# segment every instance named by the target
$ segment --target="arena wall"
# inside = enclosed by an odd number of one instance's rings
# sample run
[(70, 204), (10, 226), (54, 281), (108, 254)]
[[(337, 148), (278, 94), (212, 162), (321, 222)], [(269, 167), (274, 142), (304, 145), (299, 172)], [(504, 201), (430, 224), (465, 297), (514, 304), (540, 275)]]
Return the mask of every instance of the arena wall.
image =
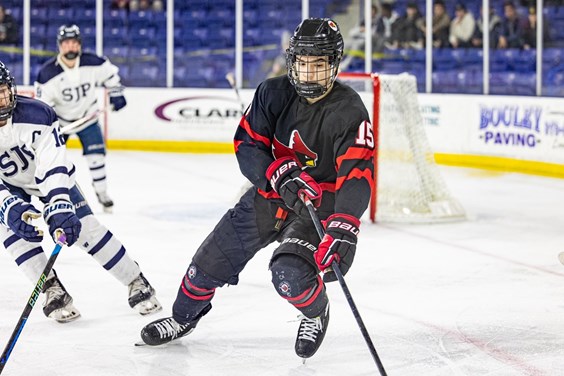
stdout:
[[(564, 178), (564, 98), (502, 96), (419, 94), (418, 98), (424, 124), (437, 162), (443, 164), (543, 175)], [(233, 90), (219, 89), (165, 89), (127, 88), (126, 93), (128, 105), (119, 112), (107, 112), (107, 140), (109, 149), (205, 153), (233, 153), (232, 138), (240, 119), (242, 107), (251, 101), (255, 90), (240, 90), (240, 100)], [(78, 140), (70, 139), (68, 147), (78, 147)], [(372, 102), (371, 96), (365, 94), (363, 98), (369, 107)]]

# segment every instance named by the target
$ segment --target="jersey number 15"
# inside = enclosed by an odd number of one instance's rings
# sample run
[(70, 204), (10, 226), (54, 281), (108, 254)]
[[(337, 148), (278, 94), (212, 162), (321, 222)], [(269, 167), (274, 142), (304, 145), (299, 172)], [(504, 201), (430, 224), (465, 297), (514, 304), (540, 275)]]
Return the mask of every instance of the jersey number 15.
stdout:
[(371, 123), (367, 121), (363, 121), (359, 126), (358, 132), (356, 137), (355, 142), (358, 145), (366, 146), (373, 149), (375, 145), (374, 141), (374, 137)]

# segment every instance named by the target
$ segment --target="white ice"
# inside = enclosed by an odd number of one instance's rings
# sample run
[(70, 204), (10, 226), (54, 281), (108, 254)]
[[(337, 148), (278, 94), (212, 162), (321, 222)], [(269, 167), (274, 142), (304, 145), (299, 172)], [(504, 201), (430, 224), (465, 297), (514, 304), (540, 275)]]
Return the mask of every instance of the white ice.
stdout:
[[(272, 246), (259, 253), (241, 274), (239, 285), (219, 289), (213, 301), (214, 307), (190, 336), (162, 348), (135, 347), (142, 326), (169, 313), (181, 279), (197, 247), (233, 202), (244, 182), (233, 155), (192, 155), (110, 151), (108, 162), (110, 192), (116, 203), (114, 214), (103, 214), (95, 199), (83, 159), (75, 149), (70, 152), (79, 169), (79, 180), (97, 216), (122, 240), (157, 291), (165, 310), (155, 315), (142, 318), (127, 306), (127, 290), (78, 248), (63, 249), (55, 268), (84, 317), (70, 324), (59, 324), (44, 317), (38, 302), (5, 367), (3, 375), (87, 376), (274, 375), (311, 376), (378, 375), (377, 369), (338, 283), (327, 286), (331, 301), (331, 322), (322, 348), (304, 366), (293, 350), (297, 327), (297, 311), (279, 297), (272, 286), (267, 268)], [(355, 264), (346, 278), (352, 294), (388, 375), (412, 376), (511, 375), (564, 375), (564, 269), (557, 257), (564, 249), (564, 180), (513, 174), (499, 174), (470, 169), (439, 167), (448, 185), (470, 214), (467, 222), (436, 225), (373, 225), (364, 219)], [(4, 250), (0, 254), (0, 346), (4, 348), (33, 287)], [(48, 253), (54, 246), (48, 239), (43, 243)]]

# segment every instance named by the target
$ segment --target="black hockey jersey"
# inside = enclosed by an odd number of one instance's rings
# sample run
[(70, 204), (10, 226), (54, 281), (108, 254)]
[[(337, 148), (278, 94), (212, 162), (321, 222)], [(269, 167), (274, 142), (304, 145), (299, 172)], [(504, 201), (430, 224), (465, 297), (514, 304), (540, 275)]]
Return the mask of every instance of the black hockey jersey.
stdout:
[(279, 198), (270, 185), (265, 175), (267, 168), (275, 159), (286, 156), (292, 156), (306, 172), (318, 182), (323, 190), (320, 211), (344, 213), (360, 217), (367, 208), (374, 185), (374, 166), (373, 159), (375, 142), (367, 110), (358, 94), (348, 86), (337, 81), (327, 96), (311, 105), (303, 98), (299, 97), (286, 76), (265, 80), (257, 89), (252, 103), (243, 116), (234, 138), (236, 155), (242, 172), (259, 190), (265, 198)]

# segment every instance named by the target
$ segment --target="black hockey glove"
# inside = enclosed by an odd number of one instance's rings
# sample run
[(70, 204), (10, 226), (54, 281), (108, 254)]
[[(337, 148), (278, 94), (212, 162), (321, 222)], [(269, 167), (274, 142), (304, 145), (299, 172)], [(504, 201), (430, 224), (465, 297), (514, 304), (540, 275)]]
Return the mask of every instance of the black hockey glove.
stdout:
[(116, 87), (118, 88), (114, 88), (110, 89), (109, 94), (109, 100), (112, 111), (118, 111), (124, 107), (125, 107), (127, 103), (125, 98), (123, 94), (123, 88), (121, 87)]
[(320, 270), (325, 272), (323, 279), (326, 282), (331, 282), (337, 280), (335, 273), (328, 269), (334, 260), (338, 263), (343, 276), (347, 273), (353, 262), (356, 250), (357, 237), (359, 232), (360, 220), (352, 215), (339, 213), (335, 213), (326, 220), (326, 232), (314, 255), (315, 260)]
[(80, 233), (82, 224), (77, 216), (76, 217), (74, 206), (71, 202), (60, 200), (46, 206), (43, 213), (45, 220), (49, 227), (49, 232), (56, 241), (56, 236), (55, 231), (58, 229), (62, 229), (66, 236), (67, 241), (66, 242), (69, 247), (76, 242)]
[(25, 240), (31, 242), (41, 242), (43, 238), (43, 232), (29, 223), (32, 219), (36, 219), (41, 217), (41, 213), (33, 206), (14, 195), (8, 197), (4, 200), (0, 209), (0, 222), (11, 229), (16, 235)]
[(299, 196), (303, 193), (308, 196), (315, 206), (319, 206), (321, 201), (322, 191), (318, 183), (308, 174), (301, 169), (293, 158), (289, 157), (285, 157), (276, 160), (269, 166), (266, 172), (266, 176), (275, 192), (280, 196), (287, 206), (297, 214), (301, 216), (309, 216), (308, 211)]

